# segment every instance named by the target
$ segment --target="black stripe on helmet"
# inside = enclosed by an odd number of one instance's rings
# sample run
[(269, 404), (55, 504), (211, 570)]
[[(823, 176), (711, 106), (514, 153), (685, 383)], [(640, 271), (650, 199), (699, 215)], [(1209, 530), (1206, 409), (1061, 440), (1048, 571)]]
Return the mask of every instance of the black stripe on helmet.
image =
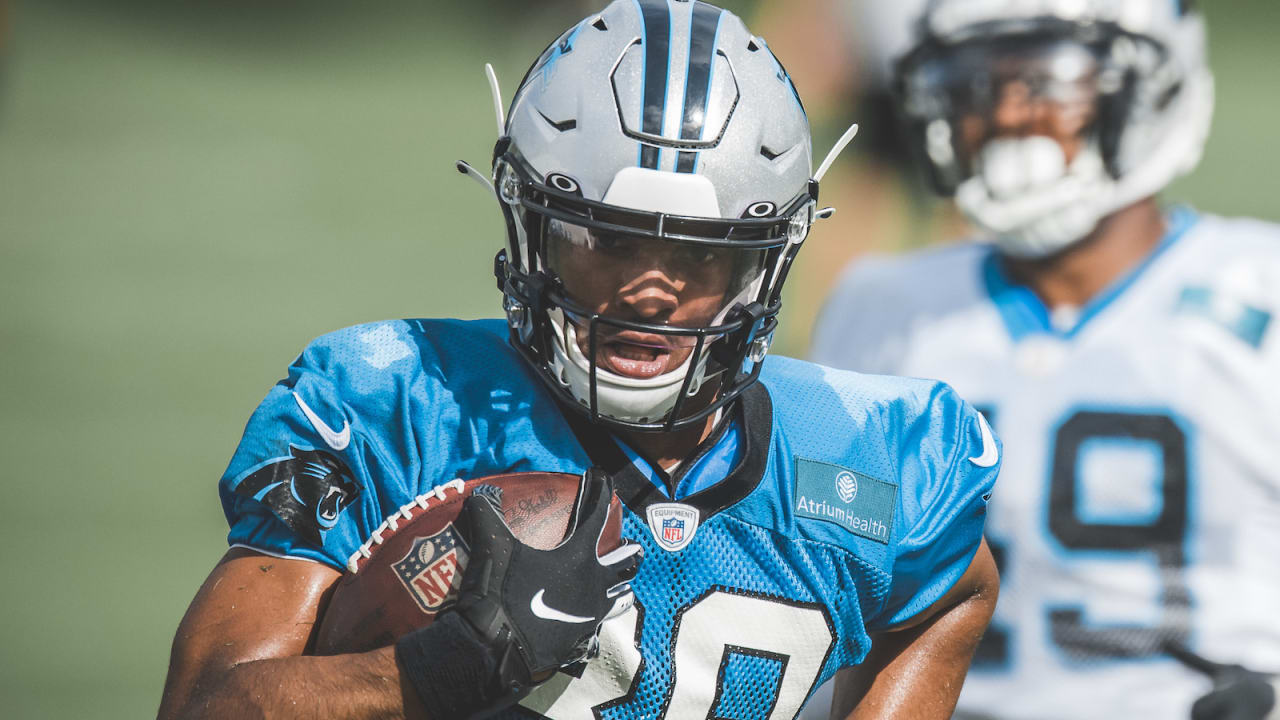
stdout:
[[(720, 8), (701, 2), (695, 2), (692, 11), (689, 54), (683, 111), (683, 119), (680, 138), (684, 140), (701, 140), (705, 125), (710, 92), (710, 83), (716, 50), (716, 42), (720, 20), (723, 12)], [(695, 171), (697, 152), (680, 152), (677, 160), (676, 171), (690, 173)]]
[[(659, 137), (662, 133), (663, 117), (665, 110), (669, 67), (670, 35), (671, 18), (667, 0), (636, 0), (640, 11), (644, 27), (644, 44), (645, 58), (641, 131)], [(660, 153), (659, 148), (642, 144), (640, 155), (640, 166), (648, 168), (657, 169)]]

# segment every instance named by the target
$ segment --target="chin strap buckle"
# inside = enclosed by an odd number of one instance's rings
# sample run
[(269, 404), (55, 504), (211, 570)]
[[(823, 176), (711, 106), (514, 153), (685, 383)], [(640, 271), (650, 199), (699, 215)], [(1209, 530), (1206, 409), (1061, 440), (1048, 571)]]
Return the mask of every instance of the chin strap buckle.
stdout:
[(765, 356), (769, 348), (771, 331), (761, 331), (766, 327), (767, 313), (765, 306), (758, 302), (752, 302), (745, 305), (739, 305), (730, 314), (736, 322), (741, 322), (740, 329), (714, 343), (710, 351), (711, 357), (722, 366), (738, 372), (738, 366), (745, 357), (756, 363), (760, 362)]
[(532, 341), (535, 325), (535, 319), (541, 315), (547, 306), (546, 297), (548, 284), (550, 280), (544, 272), (528, 274), (513, 272), (505, 249), (498, 252), (494, 261), (494, 272), (498, 287), (504, 296), (503, 305), (509, 327), (518, 334), (521, 341), (527, 344)]
[(493, 269), (498, 289), (505, 293), (507, 288), (508, 272), (507, 267), (508, 265), (506, 249), (502, 249), (495, 255)]

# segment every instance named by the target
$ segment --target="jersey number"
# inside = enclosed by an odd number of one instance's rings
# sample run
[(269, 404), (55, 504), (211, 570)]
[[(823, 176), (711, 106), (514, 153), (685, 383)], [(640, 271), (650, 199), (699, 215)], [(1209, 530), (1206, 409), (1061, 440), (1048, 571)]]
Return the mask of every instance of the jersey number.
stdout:
[[(1120, 412), (1078, 411), (1061, 424), (1054, 438), (1046, 522), (1049, 533), (1068, 553), (1109, 552), (1152, 558), (1157, 566), (1159, 614), (1156, 624), (1090, 627), (1080, 607), (1051, 607), (1047, 609), (1052, 642), (1075, 661), (1085, 661), (1110, 658), (1135, 658), (1160, 654), (1165, 642), (1187, 640), (1190, 598), (1181, 569), (1186, 565), (1185, 540), (1188, 528), (1188, 450), (1185, 432), (1167, 415)], [(1156, 510), (1128, 523), (1115, 519), (1100, 520), (1082, 517), (1078, 475), (1085, 445), (1093, 440), (1149, 443), (1158, 449), (1160, 477)], [(1002, 664), (1009, 659), (1009, 632), (994, 622), (976, 656), (981, 662)], [(1018, 549), (989, 540), (1000, 566), (1006, 553)]]
[[(664, 704), (654, 718), (697, 718), (738, 717), (744, 708), (734, 707), (750, 701), (752, 717), (794, 718), (813, 689), (835, 639), (825, 611), (818, 606), (787, 603), (779, 600), (718, 590), (701, 598), (676, 615), (670, 649), (672, 679)], [(644, 610), (639, 605), (601, 626), (599, 657), (588, 664), (579, 678), (559, 672), (520, 703), (552, 720), (595, 720), (603, 709), (630, 701), (643, 664), (639, 646)], [(753, 665), (771, 667), (776, 671), (776, 683), (762, 696), (744, 697), (734, 685), (736, 674)]]

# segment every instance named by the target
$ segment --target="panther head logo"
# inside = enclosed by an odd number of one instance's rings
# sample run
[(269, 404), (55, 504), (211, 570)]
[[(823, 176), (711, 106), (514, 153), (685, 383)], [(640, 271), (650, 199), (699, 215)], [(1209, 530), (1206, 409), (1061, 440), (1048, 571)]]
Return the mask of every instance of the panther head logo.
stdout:
[(335, 526), (341, 512), (355, 501), (361, 490), (349, 468), (336, 455), (320, 450), (306, 450), (290, 445), (291, 456), (270, 463), (250, 473), (234, 488), (237, 494), (255, 499), (265, 505), (287, 526), (302, 538), (316, 545), (322, 544), (322, 534)]

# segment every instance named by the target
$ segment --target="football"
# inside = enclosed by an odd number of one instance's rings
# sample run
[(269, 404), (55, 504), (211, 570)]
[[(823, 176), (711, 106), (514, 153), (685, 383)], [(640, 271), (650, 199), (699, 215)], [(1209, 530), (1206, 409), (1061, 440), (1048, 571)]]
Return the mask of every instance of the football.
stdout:
[[(336, 583), (321, 620), (314, 647), (315, 655), (362, 652), (389, 645), (407, 632), (429, 625), (440, 611), (447, 609), (455, 599), (468, 558), (468, 542), (454, 525), (465, 499), (481, 484), (500, 488), (503, 516), (516, 539), (537, 549), (552, 549), (565, 538), (582, 477), (568, 473), (520, 472), (450, 482), (420, 496), (390, 516), (349, 559), (347, 571)], [(615, 495), (596, 551), (601, 555), (621, 545), (621, 507)]]

